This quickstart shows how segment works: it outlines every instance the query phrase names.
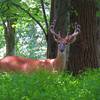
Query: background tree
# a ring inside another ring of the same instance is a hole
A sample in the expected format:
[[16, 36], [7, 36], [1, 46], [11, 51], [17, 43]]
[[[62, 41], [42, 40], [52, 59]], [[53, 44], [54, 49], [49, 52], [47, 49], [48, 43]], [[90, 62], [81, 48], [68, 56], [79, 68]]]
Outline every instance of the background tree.
[[4, 30], [4, 34], [6, 42], [6, 52], [5, 56], [11, 55], [15, 55], [15, 28], [13, 24], [17, 21], [16, 20], [12, 18], [7, 18], [6, 20], [2, 20], [3, 22]]
[[[47, 44], [47, 58], [51, 58], [51, 59], [56, 57], [56, 56], [57, 52], [56, 54], [57, 50], [57, 47], [56, 42], [55, 42], [53, 37], [49, 30], [48, 31]], [[55, 5], [56, 1], [55, 0], [51, 0], [51, 4], [50, 17], [50, 26], [53, 21], [55, 16], [55, 8], [56, 10]]]
[[0, 2], [0, 16], [3, 24], [2, 24], [4, 28], [4, 35], [6, 43], [6, 54], [4, 55], [14, 55], [15, 53], [15, 29], [14, 24], [16, 21], [15, 15], [17, 14], [13, 13], [12, 8], [14, 10], [16, 9], [12, 7], [14, 6], [12, 6], [10, 1], [6, 1], [2, 0]]

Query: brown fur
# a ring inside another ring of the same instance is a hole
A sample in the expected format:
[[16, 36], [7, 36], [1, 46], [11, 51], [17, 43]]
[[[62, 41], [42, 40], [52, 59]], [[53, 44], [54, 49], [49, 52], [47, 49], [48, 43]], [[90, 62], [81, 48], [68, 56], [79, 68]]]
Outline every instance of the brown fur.
[[15, 56], [8, 56], [0, 60], [0, 71], [13, 71], [17, 72], [15, 71], [27, 72], [31, 72], [36, 70], [37, 69], [41, 69], [41, 68], [53, 71], [54, 70], [58, 70], [61, 64], [59, 63], [61, 63], [61, 59], [57, 59], [56, 57], [56, 59], [52, 59], [40, 60], [35, 60], [28, 58], [21, 57]]

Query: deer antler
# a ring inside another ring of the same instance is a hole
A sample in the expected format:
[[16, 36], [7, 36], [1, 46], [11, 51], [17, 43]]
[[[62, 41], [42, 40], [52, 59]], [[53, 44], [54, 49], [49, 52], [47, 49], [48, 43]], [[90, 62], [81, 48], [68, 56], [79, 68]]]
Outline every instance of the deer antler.
[[75, 29], [73, 34], [71, 35], [73, 36], [77, 36], [80, 32], [80, 25], [76, 23], [75, 24]]
[[[60, 32], [58, 34], [54, 31], [55, 25], [56, 24], [56, 19], [54, 19], [53, 23], [51, 24], [51, 26], [50, 26], [50, 32], [52, 33], [55, 40], [57, 41], [57, 39], [60, 39], [61, 38]], [[55, 37], [55, 36], [57, 36]], [[57, 39], [56, 38], [57, 37]]]
[[[73, 34], [69, 35], [67, 35], [64, 39], [65, 43], [68, 43], [66, 44], [74, 42], [76, 40], [76, 36], [79, 34], [80, 30], [80, 25], [76, 23], [75, 24], [75, 29]], [[60, 34], [60, 32], [58, 32], [58, 35], [54, 30], [56, 22], [56, 20], [55, 18], [50, 27], [50, 31], [53, 35], [54, 38], [56, 42], [58, 42], [62, 40], [62, 38]]]
[[80, 25], [76, 23], [75, 24], [75, 28], [74, 33], [65, 37], [66, 43], [72, 43], [76, 40], [76, 36], [80, 33]]

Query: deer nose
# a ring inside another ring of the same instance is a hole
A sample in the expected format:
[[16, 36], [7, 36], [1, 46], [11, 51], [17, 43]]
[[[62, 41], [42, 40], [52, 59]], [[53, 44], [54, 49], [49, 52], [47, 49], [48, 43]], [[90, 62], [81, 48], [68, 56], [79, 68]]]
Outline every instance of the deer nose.
[[59, 50], [62, 52], [64, 52], [64, 49]]
[[64, 52], [65, 46], [64, 44], [60, 44], [59, 43], [58, 48], [60, 52]]

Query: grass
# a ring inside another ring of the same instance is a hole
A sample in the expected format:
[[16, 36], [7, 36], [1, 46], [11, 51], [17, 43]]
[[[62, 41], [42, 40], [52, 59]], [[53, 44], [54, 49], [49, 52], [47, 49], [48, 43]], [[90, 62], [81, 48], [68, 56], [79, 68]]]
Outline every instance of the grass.
[[100, 69], [97, 69], [93, 70], [89, 70], [80, 75], [75, 77], [70, 74], [66, 73], [66, 74], [61, 72], [57, 73], [53, 73], [41, 70], [30, 74], [16, 73], [9, 73], [3, 72], [5, 73], [0, 73], [0, 100], [100, 100]]

